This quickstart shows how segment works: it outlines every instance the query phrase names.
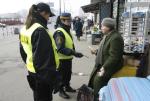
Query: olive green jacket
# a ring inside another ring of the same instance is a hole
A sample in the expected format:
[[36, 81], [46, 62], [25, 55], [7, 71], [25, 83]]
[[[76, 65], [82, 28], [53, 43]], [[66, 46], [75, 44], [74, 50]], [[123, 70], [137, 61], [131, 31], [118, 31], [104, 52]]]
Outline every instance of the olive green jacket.
[[[122, 68], [123, 64], [123, 57], [124, 43], [123, 39], [121, 35], [115, 31], [113, 31], [106, 37], [105, 42], [103, 46], [102, 55], [102, 64], [95, 64], [95, 66], [91, 74], [90, 81], [89, 83], [91, 83], [91, 81], [96, 74], [98, 70], [102, 67], [104, 67], [105, 72], [104, 75], [105, 77], [109, 78], [115, 73]], [[97, 55], [99, 55], [98, 53]]]

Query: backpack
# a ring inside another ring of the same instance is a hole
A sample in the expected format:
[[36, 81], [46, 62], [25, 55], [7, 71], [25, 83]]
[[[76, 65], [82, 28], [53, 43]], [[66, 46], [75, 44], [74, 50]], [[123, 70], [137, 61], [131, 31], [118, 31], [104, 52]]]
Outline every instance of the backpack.
[[93, 89], [92, 89], [86, 85], [85, 84], [81, 86], [78, 90], [77, 101], [94, 101], [94, 98]]

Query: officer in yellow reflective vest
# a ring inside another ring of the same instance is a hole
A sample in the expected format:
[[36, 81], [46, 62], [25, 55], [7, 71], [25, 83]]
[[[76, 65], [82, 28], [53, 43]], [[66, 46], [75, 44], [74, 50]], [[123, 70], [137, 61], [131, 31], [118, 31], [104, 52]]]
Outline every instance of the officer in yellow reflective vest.
[[25, 25], [22, 29], [20, 35], [20, 51], [22, 58], [24, 61], [28, 70], [29, 74], [27, 77], [28, 81], [30, 86], [33, 91], [34, 99], [34, 101], [52, 101], [52, 96], [53, 90], [55, 94], [59, 89], [61, 85], [61, 76], [59, 76], [59, 72], [57, 70], [59, 66], [59, 59], [55, 42], [53, 38], [52, 33], [50, 33], [47, 27], [47, 23], [50, 17], [54, 16], [54, 15], [51, 11], [49, 6], [47, 4], [43, 3], [40, 3], [36, 5], [32, 5], [32, 6], [29, 11]]
[[71, 76], [72, 72], [72, 62], [73, 56], [80, 58], [83, 57], [83, 54], [75, 51], [75, 48], [72, 36], [70, 32], [71, 24], [71, 14], [69, 13], [62, 13], [58, 18], [57, 20], [60, 22], [57, 22], [57, 28], [55, 34], [54, 32], [54, 37], [57, 47], [59, 55], [60, 61], [60, 66], [59, 70], [62, 76], [63, 81], [63, 85], [60, 90], [59, 96], [66, 99], [68, 99], [71, 97], [65, 92], [75, 92], [77, 91], [73, 89], [70, 85]]

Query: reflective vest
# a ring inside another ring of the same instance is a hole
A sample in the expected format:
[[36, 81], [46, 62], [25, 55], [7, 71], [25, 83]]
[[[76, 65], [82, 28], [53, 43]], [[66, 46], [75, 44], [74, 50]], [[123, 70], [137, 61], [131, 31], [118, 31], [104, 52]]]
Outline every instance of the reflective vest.
[[[73, 49], [74, 47], [73, 39], [71, 37], [68, 32], [67, 32], [62, 28], [58, 28], [55, 30], [59, 32], [60, 31], [64, 34], [65, 38], [65, 48]], [[72, 59], [73, 57], [73, 55], [69, 56], [63, 55], [65, 54], [58, 53], [59, 57], [59, 59], [65, 60], [66, 59]]]
[[26, 66], [28, 70], [29, 71], [33, 73], [36, 73], [35, 66], [34, 68], [33, 61], [33, 55], [32, 50], [31, 37], [33, 33], [37, 28], [41, 27], [45, 29], [47, 31], [52, 42], [53, 51], [54, 51], [55, 60], [54, 60], [56, 64], [56, 70], [59, 66], [59, 57], [57, 52], [57, 48], [54, 40], [51, 33], [50, 34], [49, 30], [46, 29], [41, 25], [37, 23], [36, 23], [34, 24], [30, 27], [30, 28], [26, 30], [26, 27], [23, 27], [20, 34], [20, 41], [26, 54], [27, 54], [26, 65]]

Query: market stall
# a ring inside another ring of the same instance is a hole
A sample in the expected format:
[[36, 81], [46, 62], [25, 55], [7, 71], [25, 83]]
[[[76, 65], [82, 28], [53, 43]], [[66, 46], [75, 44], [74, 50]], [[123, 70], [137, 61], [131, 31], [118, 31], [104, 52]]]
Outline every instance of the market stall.
[[[128, 57], [126, 59], [127, 66], [124, 66], [123, 69], [118, 72], [119, 73], [114, 74], [113, 78], [109, 81], [107, 86], [103, 87], [99, 92], [99, 100], [102, 101], [148, 101], [149, 98], [150, 100], [150, 76], [147, 76], [148, 68], [150, 65], [149, 66], [150, 48], [150, 1], [144, 2], [133, 0], [126, 0], [124, 12], [121, 17], [120, 28], [119, 30], [122, 35], [124, 39], [124, 57]], [[135, 74], [135, 69], [136, 71], [136, 76], [138, 77], [132, 77], [130, 76], [135, 76], [132, 74]], [[130, 70], [128, 69], [127, 68], [128, 65], [130, 68]], [[120, 77], [118, 78], [115, 77]]]
[[136, 58], [141, 61], [140, 65], [138, 67], [137, 76], [143, 77], [147, 76], [148, 66], [148, 54], [150, 54], [146, 51], [148, 47], [150, 42], [149, 42], [150, 22], [150, 2], [133, 2], [133, 0], [127, 0], [125, 3], [125, 7], [124, 12], [121, 17], [120, 28], [119, 30], [122, 35], [124, 39], [124, 55], [131, 56], [134, 58]]

